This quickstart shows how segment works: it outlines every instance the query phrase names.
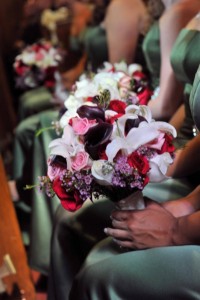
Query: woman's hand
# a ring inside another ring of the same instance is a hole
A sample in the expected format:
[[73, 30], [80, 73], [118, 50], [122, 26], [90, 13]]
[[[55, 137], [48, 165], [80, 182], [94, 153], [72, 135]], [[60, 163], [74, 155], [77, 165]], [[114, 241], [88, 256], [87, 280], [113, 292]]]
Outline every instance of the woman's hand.
[[133, 210], [127, 211], [117, 210], [112, 212], [111, 216], [113, 228], [106, 228], [105, 233], [113, 238], [113, 239], [119, 246], [132, 249], [142, 249], [158, 247], [165, 246], [170, 246], [175, 245], [175, 237], [177, 233], [178, 219], [176, 218], [162, 206], [156, 202], [150, 201], [147, 206], [144, 210]]

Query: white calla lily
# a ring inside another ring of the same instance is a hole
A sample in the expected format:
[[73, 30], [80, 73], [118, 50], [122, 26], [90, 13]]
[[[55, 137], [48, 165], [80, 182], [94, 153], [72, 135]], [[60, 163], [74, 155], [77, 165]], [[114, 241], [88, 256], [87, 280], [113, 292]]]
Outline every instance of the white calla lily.
[[83, 151], [84, 151], [84, 145], [80, 143], [79, 143], [78, 139], [74, 134], [72, 127], [70, 125], [66, 125], [64, 129], [64, 132], [62, 138], [59, 138], [52, 141], [51, 142], [49, 145], [50, 151], [50, 155], [59, 155], [67, 159], [67, 166], [70, 171], [71, 169], [71, 157], [74, 157], [78, 152]]
[[170, 154], [166, 152], [160, 155], [157, 155], [150, 160], [150, 167], [149, 178], [150, 182], [160, 182], [168, 178], [166, 175], [169, 165], [173, 163], [173, 160]]
[[159, 133], [154, 127], [148, 126], [151, 125], [145, 122], [141, 122], [149, 125], [136, 128], [132, 128], [127, 135], [128, 136], [116, 137], [107, 145], [106, 150], [106, 154], [108, 158], [109, 159], [107, 160], [112, 162], [119, 150], [123, 150], [124, 154], [128, 155], [130, 154], [141, 146], [146, 144], [157, 138], [159, 135]]
[[177, 135], [176, 129], [170, 124], [166, 122], [159, 121], [155, 121], [151, 123], [151, 126], [162, 132], [169, 133], [175, 138]]

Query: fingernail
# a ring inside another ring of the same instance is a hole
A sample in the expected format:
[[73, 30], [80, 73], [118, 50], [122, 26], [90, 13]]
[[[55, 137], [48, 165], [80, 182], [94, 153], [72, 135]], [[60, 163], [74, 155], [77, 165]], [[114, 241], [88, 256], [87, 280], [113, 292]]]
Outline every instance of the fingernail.
[[107, 228], [104, 228], [104, 233], [108, 234], [106, 233], [108, 232]]

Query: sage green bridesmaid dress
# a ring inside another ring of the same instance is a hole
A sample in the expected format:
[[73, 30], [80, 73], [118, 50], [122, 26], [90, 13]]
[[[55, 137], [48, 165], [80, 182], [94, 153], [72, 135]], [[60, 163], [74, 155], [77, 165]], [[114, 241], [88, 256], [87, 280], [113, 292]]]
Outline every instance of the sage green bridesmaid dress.
[[[200, 43], [200, 32], [195, 30], [189, 30], [185, 28], [180, 31], [180, 32], [172, 49], [171, 56], [171, 63], [176, 76], [180, 82], [182, 82], [184, 86], [184, 95], [185, 117], [184, 121], [178, 135], [176, 142], [176, 147], [182, 147], [190, 140], [194, 137], [194, 122], [192, 117], [190, 108], [189, 103], [189, 97], [191, 92], [193, 80], [198, 67], [200, 62], [200, 52], [194, 50], [199, 47]], [[158, 201], [164, 201], [170, 199], [175, 199], [185, 195], [192, 191], [199, 182], [199, 174], [193, 174], [193, 175], [179, 179], [170, 179], [160, 184], [149, 184], [144, 190], [144, 195], [149, 197]]]
[[[90, 300], [113, 299], [118, 300], [123, 299], [130, 300], [134, 299], [151, 300], [179, 300], [200, 300], [200, 287], [199, 283], [200, 269], [200, 246], [196, 245], [187, 245], [167, 247], [161, 247], [143, 250], [131, 251], [124, 251], [115, 245], [111, 239], [107, 238], [95, 246], [89, 254], [81, 270], [76, 277], [73, 283], [69, 298], [69, 300], [77, 300], [75, 299]], [[200, 97], [200, 67], [199, 67], [194, 80], [192, 91], [190, 95], [190, 102], [192, 115], [199, 130], [200, 128], [200, 111], [195, 111], [199, 107]]]
[[46, 175], [47, 171], [47, 159], [49, 155], [48, 146], [51, 140], [58, 137], [55, 132], [55, 130], [46, 130], [38, 136], [35, 135], [38, 129], [51, 127], [51, 122], [58, 120], [58, 110], [48, 110], [32, 116], [19, 123], [21, 124], [16, 128], [15, 139], [14, 152], [15, 159], [14, 172], [20, 197], [20, 201], [15, 203], [24, 242], [28, 247], [28, 258], [30, 267], [37, 270], [43, 274], [48, 275], [50, 255], [50, 242], [54, 216], [59, 203], [59, 201], [56, 197], [52, 199], [46, 196], [44, 192], [39, 192], [38, 188], [34, 188], [30, 190], [24, 190], [25, 185], [33, 185], [39, 183], [38, 176]]
[[53, 95], [52, 94], [46, 87], [42, 86], [41, 86], [25, 92], [19, 97], [18, 118], [19, 122], [32, 115], [51, 108], [55, 107], [55, 103], [53, 103], [52, 99]]
[[146, 63], [150, 76], [149, 75], [151, 88], [154, 90], [159, 87], [160, 68], [161, 64], [160, 49], [160, 41], [159, 22], [155, 21], [146, 35], [143, 42], [142, 47]]

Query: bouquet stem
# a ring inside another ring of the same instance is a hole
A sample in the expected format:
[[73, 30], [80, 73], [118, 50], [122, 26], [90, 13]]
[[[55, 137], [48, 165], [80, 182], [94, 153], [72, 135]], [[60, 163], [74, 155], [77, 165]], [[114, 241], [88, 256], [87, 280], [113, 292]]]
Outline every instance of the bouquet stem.
[[140, 210], [145, 208], [145, 205], [143, 195], [141, 191], [136, 191], [125, 198], [121, 200], [116, 203], [116, 207], [121, 210]]

